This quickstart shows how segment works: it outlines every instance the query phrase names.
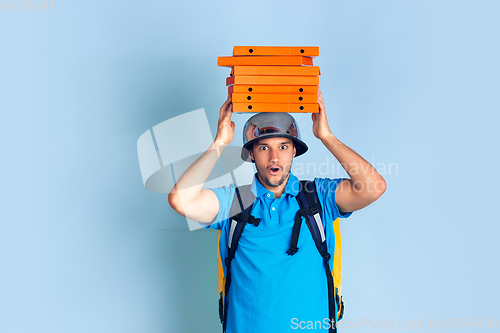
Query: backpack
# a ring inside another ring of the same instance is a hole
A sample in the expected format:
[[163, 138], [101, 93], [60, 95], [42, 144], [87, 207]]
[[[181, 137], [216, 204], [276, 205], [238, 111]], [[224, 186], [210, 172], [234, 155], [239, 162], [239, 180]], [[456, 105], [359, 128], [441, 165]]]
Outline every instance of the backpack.
[[[300, 181], [299, 191], [296, 197], [300, 208], [296, 214], [290, 242], [290, 248], [286, 253], [292, 256], [299, 250], [297, 244], [303, 217], [313, 237], [316, 246], [323, 259], [325, 270], [327, 276], [329, 305], [330, 333], [336, 332], [336, 322], [342, 319], [344, 310], [341, 285], [342, 255], [339, 217], [333, 221], [333, 227], [335, 238], [334, 260], [333, 269], [329, 267], [330, 254], [328, 253], [324, 229], [320, 213], [322, 212], [314, 181]], [[253, 217], [251, 213], [255, 197], [251, 190], [251, 185], [236, 186], [229, 214], [229, 218], [231, 222], [228, 243], [228, 256], [222, 260], [220, 256], [219, 245], [221, 234], [220, 229], [217, 245], [218, 277], [219, 303], [219, 315], [224, 333], [226, 332], [228, 301], [226, 297], [231, 283], [231, 262], [235, 255], [240, 237], [246, 224], [250, 223], [258, 226], [260, 219]], [[226, 275], [225, 277], [222, 262], [226, 265]], [[335, 301], [339, 309], [335, 315]]]

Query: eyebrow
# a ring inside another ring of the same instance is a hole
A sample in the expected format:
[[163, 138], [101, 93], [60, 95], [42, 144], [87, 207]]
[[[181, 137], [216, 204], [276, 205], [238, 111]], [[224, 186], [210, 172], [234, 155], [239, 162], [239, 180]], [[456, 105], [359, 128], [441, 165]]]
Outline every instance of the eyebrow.
[[[280, 145], [285, 144], [291, 144], [291, 143], [290, 139], [289, 141], [287, 141], [279, 143]], [[268, 146], [268, 144], [266, 143], [260, 143], [255, 145], [259, 146]]]

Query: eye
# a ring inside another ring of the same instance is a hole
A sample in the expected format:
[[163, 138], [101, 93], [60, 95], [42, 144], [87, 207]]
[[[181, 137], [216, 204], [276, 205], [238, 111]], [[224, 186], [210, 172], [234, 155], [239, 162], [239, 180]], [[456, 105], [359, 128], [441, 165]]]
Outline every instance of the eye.
[[281, 149], [283, 149], [283, 150], [288, 148], [288, 146], [287, 145], [283, 145], [282, 144]]
[[265, 146], [261, 146], [260, 149], [263, 150], [267, 150], [267, 147]]

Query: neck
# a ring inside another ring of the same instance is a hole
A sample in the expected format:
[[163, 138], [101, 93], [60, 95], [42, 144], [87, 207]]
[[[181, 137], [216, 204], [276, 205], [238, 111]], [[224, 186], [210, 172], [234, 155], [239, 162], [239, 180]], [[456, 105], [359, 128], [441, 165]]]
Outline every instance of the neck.
[[274, 198], [276, 199], [280, 198], [284, 191], [290, 176], [290, 174], [288, 174], [288, 176], [286, 180], [280, 185], [276, 187], [272, 187], [267, 185], [266, 183], [262, 181], [260, 175], [258, 174], [257, 173], [259, 182], [268, 190], [274, 193]]

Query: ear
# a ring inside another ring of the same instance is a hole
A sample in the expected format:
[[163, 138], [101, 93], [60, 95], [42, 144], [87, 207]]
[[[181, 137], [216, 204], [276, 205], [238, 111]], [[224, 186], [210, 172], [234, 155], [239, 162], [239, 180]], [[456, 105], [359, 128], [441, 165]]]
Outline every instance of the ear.
[[253, 146], [248, 149], [248, 150], [250, 157], [252, 161], [254, 160], [253, 155]]
[[294, 149], [293, 158], [294, 158], [296, 154], [296, 149], [294, 144]]

